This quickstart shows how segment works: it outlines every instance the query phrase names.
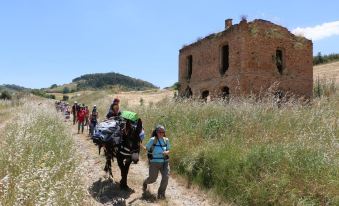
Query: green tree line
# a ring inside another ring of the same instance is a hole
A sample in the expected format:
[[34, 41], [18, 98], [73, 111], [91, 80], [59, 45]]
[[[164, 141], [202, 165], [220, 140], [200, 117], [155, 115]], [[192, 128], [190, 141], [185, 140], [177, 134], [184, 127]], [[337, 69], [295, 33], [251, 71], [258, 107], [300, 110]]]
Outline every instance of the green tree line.
[[320, 51], [316, 56], [313, 57], [313, 65], [316, 65], [328, 63], [336, 61], [339, 61], [339, 54], [334, 54], [322, 55]]

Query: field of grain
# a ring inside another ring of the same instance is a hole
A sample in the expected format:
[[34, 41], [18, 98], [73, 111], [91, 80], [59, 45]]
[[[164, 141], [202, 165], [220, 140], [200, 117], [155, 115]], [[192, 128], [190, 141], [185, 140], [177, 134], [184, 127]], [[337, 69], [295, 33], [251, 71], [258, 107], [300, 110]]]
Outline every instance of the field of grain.
[[314, 65], [313, 73], [313, 77], [315, 81], [319, 78], [322, 79], [332, 80], [337, 84], [339, 84], [339, 60], [338, 62], [334, 62], [332, 63], [315, 66]]

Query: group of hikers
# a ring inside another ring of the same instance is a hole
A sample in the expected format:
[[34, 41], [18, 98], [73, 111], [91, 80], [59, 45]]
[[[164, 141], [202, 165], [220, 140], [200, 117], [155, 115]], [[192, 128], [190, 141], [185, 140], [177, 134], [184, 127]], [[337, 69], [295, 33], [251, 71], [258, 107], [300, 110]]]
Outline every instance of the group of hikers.
[[71, 109], [71, 111], [73, 118], [73, 125], [78, 124], [78, 134], [80, 134], [80, 130], [83, 135], [85, 126], [87, 126], [89, 133], [89, 135], [92, 135], [95, 127], [98, 122], [99, 113], [98, 113], [96, 104], [94, 105], [91, 112], [90, 111], [88, 106], [84, 104], [81, 104], [75, 101]]
[[70, 108], [69, 103], [68, 103], [64, 101], [56, 101], [55, 104], [56, 109], [58, 112], [62, 112], [65, 116], [66, 121], [68, 119], [70, 119]]
[[[146, 150], [149, 162], [149, 175], [143, 182], [142, 189], [145, 193], [148, 185], [156, 182], [159, 172], [160, 172], [162, 177], [160, 185], [158, 191], [158, 199], [164, 199], [166, 190], [168, 183], [170, 170], [169, 163], [169, 155], [171, 147], [169, 140], [166, 136], [166, 131], [165, 127], [161, 125], [157, 125], [155, 129], [154, 129], [148, 142], [145, 146], [141, 145], [142, 148]], [[90, 113], [87, 105], [74, 102], [74, 103], [71, 109], [71, 112], [73, 116], [73, 125], [78, 124], [78, 134], [84, 132], [84, 126], [89, 126], [89, 135], [92, 136], [94, 129], [98, 123], [99, 118], [99, 114], [96, 105], [94, 105]], [[121, 117], [122, 112], [120, 109], [120, 100], [117, 98], [115, 98], [110, 106], [108, 111], [105, 117], [108, 119], [117, 117]], [[143, 129], [139, 135], [141, 144], [145, 136], [144, 130]]]

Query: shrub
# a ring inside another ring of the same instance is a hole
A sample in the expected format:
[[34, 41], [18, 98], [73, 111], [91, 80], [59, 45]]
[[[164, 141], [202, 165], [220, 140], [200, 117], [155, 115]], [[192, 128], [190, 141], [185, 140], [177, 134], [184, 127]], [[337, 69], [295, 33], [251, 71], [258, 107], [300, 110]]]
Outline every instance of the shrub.
[[69, 96], [65, 95], [63, 95], [63, 101], [68, 101], [69, 100]]
[[1, 91], [0, 99], [7, 100], [11, 100], [12, 99], [12, 95], [7, 91], [6, 90], [2, 92]]

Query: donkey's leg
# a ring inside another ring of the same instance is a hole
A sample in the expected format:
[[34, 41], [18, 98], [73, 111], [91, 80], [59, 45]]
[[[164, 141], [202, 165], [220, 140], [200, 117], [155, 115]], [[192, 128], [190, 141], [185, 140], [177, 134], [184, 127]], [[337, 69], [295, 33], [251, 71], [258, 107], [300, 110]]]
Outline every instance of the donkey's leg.
[[111, 161], [111, 157], [110, 156], [106, 156], [106, 164], [104, 170], [105, 172], [109, 174], [109, 176], [113, 178], [112, 170]]
[[123, 157], [119, 157], [117, 158], [119, 167], [121, 172], [121, 178], [120, 185], [121, 189], [128, 189], [127, 182], [127, 176], [128, 170], [127, 172]]
[[127, 160], [125, 163], [125, 178], [124, 176], [127, 188], [129, 188], [127, 184], [127, 181], [129, 170], [131, 163], [131, 162]]

